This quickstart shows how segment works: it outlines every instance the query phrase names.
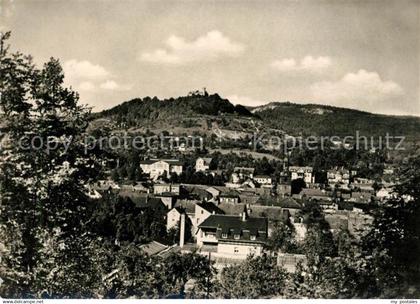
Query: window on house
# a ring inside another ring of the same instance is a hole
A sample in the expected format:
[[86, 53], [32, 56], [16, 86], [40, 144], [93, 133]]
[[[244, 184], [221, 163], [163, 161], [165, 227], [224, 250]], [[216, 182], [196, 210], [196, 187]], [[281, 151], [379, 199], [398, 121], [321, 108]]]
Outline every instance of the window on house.
[[203, 210], [201, 210], [201, 214], [204, 214]]
[[240, 235], [239, 234], [235, 234], [234, 237], [235, 241], [236, 240], [240, 239]]
[[227, 237], [227, 235], [228, 234], [224, 233], [221, 235], [223, 236], [221, 237], [226, 239]]
[[256, 236], [255, 235], [251, 235], [250, 238], [250, 240], [256, 240]]
[[239, 253], [239, 248], [238, 247], [234, 247], [234, 253]]

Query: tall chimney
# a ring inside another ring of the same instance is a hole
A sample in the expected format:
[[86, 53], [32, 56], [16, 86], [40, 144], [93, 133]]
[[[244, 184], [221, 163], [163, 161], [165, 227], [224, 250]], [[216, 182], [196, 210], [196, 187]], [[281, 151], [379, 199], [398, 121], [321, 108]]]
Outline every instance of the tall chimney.
[[180, 225], [180, 239], [179, 246], [182, 248], [184, 246], [185, 240], [185, 213], [183, 213], [181, 214]]
[[246, 203], [246, 213], [249, 214], [252, 212], [251, 206], [252, 205], [248, 203], [247, 205]]
[[242, 221], [246, 221], [247, 215], [245, 211], [242, 213]]

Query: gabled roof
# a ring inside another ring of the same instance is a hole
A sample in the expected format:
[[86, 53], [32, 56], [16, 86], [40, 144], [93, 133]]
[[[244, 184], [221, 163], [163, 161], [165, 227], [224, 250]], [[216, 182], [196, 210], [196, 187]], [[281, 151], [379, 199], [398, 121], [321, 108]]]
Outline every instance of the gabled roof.
[[201, 203], [197, 203], [197, 205], [211, 213], [220, 214], [224, 214], [224, 212], [219, 208], [217, 206], [210, 202], [199, 202]]
[[189, 194], [189, 195], [193, 196], [194, 195], [200, 197], [209, 198], [213, 195], [211, 193], [207, 191], [204, 187], [194, 186], [190, 187], [188, 187], [187, 190]]
[[195, 213], [195, 206], [197, 202], [195, 201], [182, 200], [178, 200], [175, 204], [175, 208], [180, 207], [185, 210], [186, 213], [193, 214]]
[[263, 200], [262, 199], [261, 196], [254, 194], [240, 193], [242, 194], [239, 194], [240, 201], [245, 202], [249, 204], [256, 204]]
[[254, 181], [250, 179], [247, 179], [246, 181], [242, 183], [241, 188], [256, 188]]
[[202, 159], [206, 165], [209, 165], [211, 163], [212, 159], [213, 158], [208, 158], [200, 157], [196, 160], [201, 159]]
[[224, 213], [230, 215], [234, 215], [238, 216], [240, 214], [245, 210], [246, 206], [246, 204], [238, 203], [239, 204], [222, 203], [217, 206], [224, 212]]
[[152, 241], [152, 242], [145, 244], [141, 245], [140, 247], [143, 251], [144, 252], [150, 256], [153, 255], [155, 255], [164, 250], [168, 248], [168, 246], [167, 246], [155, 241]]
[[275, 221], [282, 220], [286, 219], [283, 216], [283, 210], [281, 207], [275, 206], [265, 206], [255, 205], [250, 207], [250, 210], [248, 210], [250, 217], [266, 217], [270, 220]]
[[183, 214], [185, 210], [183, 207], [177, 206], [179, 207], [174, 207], [174, 208], [169, 211], [171, 211], [175, 210], [176, 211], [180, 214]]
[[183, 162], [180, 161], [176, 159], [150, 159], [148, 160], [144, 160], [139, 163], [142, 164], [151, 164], [162, 161], [172, 165], [183, 165]]
[[204, 190], [206, 191], [212, 195], [212, 196], [216, 196], [220, 194], [221, 192], [221, 191], [214, 187], [209, 187]]
[[292, 209], [301, 209], [302, 207], [303, 206], [294, 199], [295, 198], [290, 197], [286, 197], [284, 198], [279, 200], [279, 206], [283, 208]]
[[237, 191], [231, 190], [232, 191], [220, 193], [219, 196], [219, 197], [234, 198], [239, 198], [239, 193]]
[[140, 197], [134, 198], [136, 197], [131, 197], [137, 208], [147, 208], [166, 207], [160, 198], [152, 197]]

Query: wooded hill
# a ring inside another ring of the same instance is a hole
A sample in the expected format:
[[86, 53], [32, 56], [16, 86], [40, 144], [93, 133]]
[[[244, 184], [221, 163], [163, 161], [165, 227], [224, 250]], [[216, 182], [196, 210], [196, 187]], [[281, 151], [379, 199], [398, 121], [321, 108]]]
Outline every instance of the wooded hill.
[[352, 109], [312, 104], [299, 104], [287, 102], [275, 102], [260, 107], [250, 108], [254, 115], [260, 117], [269, 127], [281, 129], [290, 134], [317, 135], [321, 135], [330, 136], [335, 135], [340, 136], [355, 135], [357, 131], [366, 136], [385, 136], [386, 133], [420, 139], [420, 117], [404, 116], [396, 116], [376, 114]]
[[420, 117], [383, 115], [345, 108], [312, 104], [299, 104], [288, 102], [275, 102], [257, 107], [245, 107], [241, 105], [234, 105], [228, 100], [221, 97], [217, 94], [198, 93], [180, 97], [160, 100], [156, 97], [137, 98], [123, 103], [113, 108], [94, 114], [94, 118], [105, 118], [128, 128], [133, 127], [138, 127], [159, 122], [161, 126], [167, 122], [169, 127], [179, 124], [187, 118], [194, 118], [207, 117], [205, 119], [231, 116], [237, 119], [251, 120], [266, 128], [281, 130], [290, 135], [342, 136], [351, 135], [355, 136], [357, 131], [364, 136], [384, 136], [388, 133], [391, 135], [404, 136], [415, 140], [420, 139]]

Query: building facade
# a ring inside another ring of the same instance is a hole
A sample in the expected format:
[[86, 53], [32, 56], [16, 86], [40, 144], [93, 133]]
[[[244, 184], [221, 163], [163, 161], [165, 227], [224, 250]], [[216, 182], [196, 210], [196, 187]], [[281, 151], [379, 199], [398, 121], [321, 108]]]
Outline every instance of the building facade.
[[169, 178], [173, 172], [179, 175], [183, 172], [183, 164], [179, 160], [173, 159], [164, 160], [162, 159], [152, 159], [150, 160], [141, 161], [140, 166], [144, 173], [149, 174], [151, 179], [156, 179], [163, 175]]
[[245, 211], [240, 216], [222, 215], [211, 215], [203, 222], [198, 226], [197, 239], [197, 243], [198, 247], [206, 246], [216, 248], [215, 254], [219, 257], [243, 259], [250, 255], [258, 256], [263, 253], [263, 247], [267, 239], [268, 231], [268, 222], [267, 218], [257, 217], [248, 217]]
[[289, 171], [291, 174], [291, 180], [302, 179], [308, 184], [316, 182], [315, 181], [315, 179], [313, 175], [313, 168], [311, 167], [305, 167], [291, 166], [290, 168], [289, 166]]
[[350, 182], [350, 171], [346, 169], [342, 168], [340, 169], [336, 169], [328, 170], [327, 174], [328, 184], [330, 185], [341, 184], [348, 185]]
[[270, 176], [264, 175], [256, 175], [254, 178], [254, 182], [255, 180], [258, 184], [263, 185], [271, 185], [272, 183], [272, 178]]
[[180, 185], [178, 184], [168, 184], [164, 183], [166, 184], [154, 184], [153, 189], [154, 194], [171, 193], [178, 195], [180, 194]]

